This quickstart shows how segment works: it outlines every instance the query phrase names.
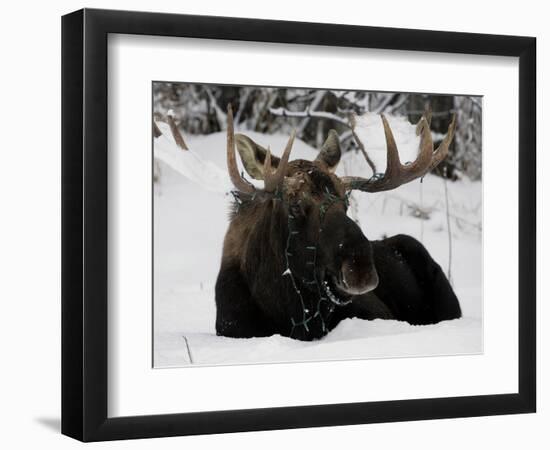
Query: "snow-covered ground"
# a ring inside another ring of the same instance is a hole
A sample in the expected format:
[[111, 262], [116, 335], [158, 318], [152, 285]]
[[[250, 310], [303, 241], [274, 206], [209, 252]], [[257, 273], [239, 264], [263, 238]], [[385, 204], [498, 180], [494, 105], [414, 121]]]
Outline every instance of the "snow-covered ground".
[[[466, 181], [447, 182], [452, 239], [451, 273], [453, 285], [461, 304], [464, 318], [427, 326], [414, 326], [398, 321], [347, 319], [320, 341], [302, 342], [277, 335], [265, 338], [235, 339], [215, 336], [214, 286], [220, 262], [223, 238], [228, 225], [228, 211], [231, 200], [226, 172], [224, 132], [201, 137], [185, 136], [190, 152], [185, 152], [175, 147], [167, 129], [159, 124], [166, 134], [155, 140], [155, 155], [160, 172], [160, 181], [155, 185], [154, 204], [154, 367], [302, 361], [337, 359], [448, 355], [482, 352], [482, 280], [481, 183]], [[366, 236], [372, 240], [399, 233], [406, 233], [422, 241], [433, 257], [447, 273], [449, 262], [449, 244], [443, 179], [428, 174], [421, 183], [416, 181], [390, 192], [374, 194], [354, 192], [350, 215], [359, 222]], [[385, 165], [385, 144], [378, 121], [368, 117], [358, 128], [358, 134], [369, 136], [367, 149], [382, 170]], [[414, 159], [417, 144], [406, 125], [396, 121], [392, 125], [403, 162]], [[370, 172], [362, 156], [356, 153], [348, 153], [343, 158], [338, 170], [339, 174], [368, 176]], [[277, 154], [283, 149], [288, 136], [245, 133]], [[291, 158], [314, 158], [318, 152], [299, 140], [295, 141]], [[423, 220], [414, 216], [415, 205], [429, 212], [429, 219]]]

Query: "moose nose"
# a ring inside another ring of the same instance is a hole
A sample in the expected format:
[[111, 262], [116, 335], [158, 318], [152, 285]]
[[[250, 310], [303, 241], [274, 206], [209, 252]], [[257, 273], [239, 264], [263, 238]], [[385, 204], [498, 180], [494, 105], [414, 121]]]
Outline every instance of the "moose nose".
[[378, 286], [379, 280], [377, 272], [375, 268], [372, 264], [366, 264], [362, 266], [358, 264], [353, 264], [353, 261], [345, 261], [342, 265], [341, 275], [343, 287], [349, 294], [356, 295], [361, 295], [373, 290]]

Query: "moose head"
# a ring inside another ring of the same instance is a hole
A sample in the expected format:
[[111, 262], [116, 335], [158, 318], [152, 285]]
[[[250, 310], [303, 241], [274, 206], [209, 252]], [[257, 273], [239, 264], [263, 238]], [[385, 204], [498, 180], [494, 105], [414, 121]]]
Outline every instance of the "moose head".
[[[229, 106], [227, 129], [227, 162], [230, 179], [235, 188], [235, 201], [230, 226], [225, 239], [222, 263], [216, 291], [218, 335], [242, 335], [242, 327], [249, 329], [243, 334], [258, 335], [277, 333], [305, 339], [321, 337], [328, 331], [331, 314], [336, 308], [348, 304], [356, 296], [365, 294], [377, 287], [379, 278], [374, 261], [372, 245], [360, 228], [347, 214], [349, 192], [353, 190], [376, 192], [392, 189], [425, 175], [445, 158], [454, 132], [455, 122], [453, 117], [448, 133], [435, 152], [427, 118], [422, 118], [417, 127], [421, 137], [418, 157], [410, 164], [401, 164], [393, 134], [386, 118], [381, 115], [387, 146], [387, 166], [385, 172], [369, 178], [355, 177], [340, 177], [334, 174], [341, 156], [338, 134], [332, 129], [314, 161], [300, 159], [289, 161], [295, 136], [293, 132], [280, 158], [245, 135], [234, 133], [232, 110]], [[236, 160], [237, 149], [248, 176], [263, 181], [263, 188], [257, 188], [240, 175]], [[228, 296], [238, 298], [230, 302], [224, 301]]]

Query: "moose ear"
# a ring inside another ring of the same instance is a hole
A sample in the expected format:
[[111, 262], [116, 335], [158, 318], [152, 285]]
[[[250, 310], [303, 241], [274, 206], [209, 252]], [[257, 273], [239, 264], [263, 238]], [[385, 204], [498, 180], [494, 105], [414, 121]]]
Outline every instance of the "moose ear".
[[[267, 150], [248, 137], [242, 134], [236, 134], [235, 137], [236, 146], [245, 169], [249, 176], [257, 180], [264, 180], [264, 163], [267, 151]], [[271, 167], [274, 168], [278, 167], [280, 159], [278, 157], [271, 155]]]
[[331, 172], [335, 171], [341, 157], [341, 151], [339, 142], [339, 138], [337, 132], [333, 129], [331, 129], [326, 140], [321, 149], [315, 161], [321, 161], [325, 163], [328, 168]]

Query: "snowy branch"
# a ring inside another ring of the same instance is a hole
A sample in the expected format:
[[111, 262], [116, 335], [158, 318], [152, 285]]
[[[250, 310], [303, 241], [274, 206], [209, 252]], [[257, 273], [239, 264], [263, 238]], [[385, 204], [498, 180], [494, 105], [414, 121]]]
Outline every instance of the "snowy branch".
[[[326, 93], [326, 91], [321, 90], [317, 92], [315, 97], [306, 111], [314, 111], [318, 108], [322, 101]], [[303, 119], [297, 129], [298, 136], [302, 136], [304, 131], [308, 124], [311, 118], [310, 114]]]
[[387, 113], [391, 113], [398, 109], [400, 107], [406, 102], [408, 98], [408, 94], [400, 94], [400, 96], [396, 102], [396, 103], [387, 107], [384, 112]]
[[350, 123], [346, 120], [334, 114], [328, 112], [320, 111], [310, 111], [309, 109], [305, 111], [290, 111], [284, 108], [270, 108], [269, 111], [272, 114], [276, 116], [286, 117], [311, 118], [317, 118], [324, 119], [333, 120], [347, 127], [351, 127]]
[[227, 117], [224, 111], [219, 107], [217, 102], [210, 88], [206, 86], [204, 88], [209, 98], [209, 103], [211, 108], [215, 111], [218, 122], [222, 128], [226, 126]]
[[372, 170], [374, 175], [375, 174], [379, 173], [378, 172], [375, 165], [373, 160], [369, 157], [364, 146], [362, 142], [356, 134], [354, 129], [352, 129], [352, 134], [358, 146], [366, 161]]
[[379, 114], [385, 111], [386, 108], [389, 104], [393, 98], [393, 95], [386, 95], [382, 100], [376, 107], [372, 108], [371, 112], [376, 113], [374, 114]]
[[236, 113], [234, 122], [238, 125], [240, 123], [242, 114], [245, 109], [249, 99], [252, 92], [252, 88], [243, 88], [243, 95], [240, 101], [239, 107], [237, 113]]

